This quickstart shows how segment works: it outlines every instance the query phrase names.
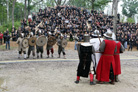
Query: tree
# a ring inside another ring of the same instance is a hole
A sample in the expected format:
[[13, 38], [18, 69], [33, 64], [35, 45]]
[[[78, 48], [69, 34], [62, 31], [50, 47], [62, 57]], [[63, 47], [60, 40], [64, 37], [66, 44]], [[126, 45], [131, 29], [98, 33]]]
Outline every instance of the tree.
[[23, 1], [25, 2], [24, 11], [24, 18], [26, 18], [26, 11], [27, 7], [26, 3], [27, 5], [27, 0]]
[[115, 0], [113, 0], [112, 5], [112, 16], [113, 14], [114, 7], [115, 1]]
[[64, 5], [65, 4], [67, 0], [54, 0], [56, 5], [58, 6], [59, 5]]
[[7, 23], [9, 20], [9, 0], [7, 0]]
[[112, 2], [112, 0], [95, 0], [94, 5], [93, 7], [97, 9], [99, 8], [103, 10], [104, 8], [102, 7], [104, 7], [110, 2]]
[[118, 5], [119, 0], [115, 0], [113, 1], [114, 3], [114, 7], [113, 5], [114, 13], [113, 26], [113, 30], [116, 35], [117, 23], [117, 17]]
[[28, 0], [28, 6], [27, 7], [28, 11], [28, 15], [29, 15], [31, 10], [38, 4], [44, 1], [42, 0], [37, 0], [35, 3], [34, 0]]
[[136, 14], [138, 14], [138, 0], [123, 0], [124, 4], [121, 6], [123, 6], [122, 11], [123, 15], [127, 16], [128, 17], [132, 17]]
[[68, 3], [69, 5], [73, 5], [79, 7], [83, 7], [89, 9], [105, 9], [102, 7], [104, 7], [110, 2], [112, 1], [110, 0], [69, 0]]
[[24, 18], [24, 4], [22, 3], [17, 2], [15, 3], [15, 7], [14, 11], [15, 13], [14, 12], [15, 21], [19, 21]]
[[50, 6], [54, 7], [55, 3], [55, 0], [47, 0], [46, 2], [46, 6], [50, 7]]
[[13, 0], [12, 9], [12, 26], [14, 26], [14, 11], [16, 0]]
[[0, 18], [0, 25], [6, 23], [7, 19], [6, 15], [7, 17], [6, 6], [6, 1], [4, 0], [0, 0], [0, 13], [1, 11]]

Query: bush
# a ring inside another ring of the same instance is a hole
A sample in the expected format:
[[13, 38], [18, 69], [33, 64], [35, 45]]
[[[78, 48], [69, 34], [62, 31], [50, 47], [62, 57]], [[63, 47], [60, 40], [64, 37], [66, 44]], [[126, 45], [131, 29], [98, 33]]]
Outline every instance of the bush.
[[[10, 33], [12, 30], [12, 22], [10, 22], [6, 24], [0, 26], [0, 31], [3, 32], [7, 30], [7, 27]], [[16, 21], [15, 23], [14, 21], [14, 27], [17, 29], [21, 26], [20, 21]]]

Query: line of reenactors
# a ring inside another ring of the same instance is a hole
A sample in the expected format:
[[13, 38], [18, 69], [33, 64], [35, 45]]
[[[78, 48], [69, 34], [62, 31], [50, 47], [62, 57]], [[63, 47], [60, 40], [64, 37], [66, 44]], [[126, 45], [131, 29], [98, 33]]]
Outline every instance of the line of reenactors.
[[[35, 47], [36, 49], [37, 58], [43, 58], [44, 46], [46, 45], [47, 54], [47, 58], [49, 58], [50, 52], [51, 49], [51, 57], [53, 57], [54, 50], [53, 47], [57, 42], [58, 48], [58, 54], [60, 59], [60, 55], [62, 51], [64, 57], [65, 59], [65, 48], [67, 45], [67, 41], [61, 33], [55, 33], [55, 34], [50, 32], [49, 31], [48, 36], [43, 35], [41, 31], [42, 30], [38, 30], [38, 31], [37, 35], [34, 35], [32, 31], [31, 33], [30, 31], [29, 36], [25, 37], [24, 34], [25, 33], [21, 33], [20, 37], [17, 39], [18, 49], [19, 54], [18, 57], [20, 60], [22, 52], [24, 55], [24, 59], [26, 59], [30, 58], [31, 51], [34, 59], [35, 57]], [[28, 52], [26, 53], [27, 48], [28, 48]]]

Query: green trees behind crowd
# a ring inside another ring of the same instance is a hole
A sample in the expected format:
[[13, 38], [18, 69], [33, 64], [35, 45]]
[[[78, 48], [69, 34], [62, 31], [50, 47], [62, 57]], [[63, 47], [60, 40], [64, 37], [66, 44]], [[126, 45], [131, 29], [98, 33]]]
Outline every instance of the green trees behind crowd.
[[[17, 28], [19, 25], [20, 27], [20, 20], [24, 18], [27, 18], [28, 15], [33, 12], [37, 12], [41, 7], [42, 9], [46, 7], [53, 7], [59, 5], [69, 5], [73, 6], [86, 8], [90, 10], [93, 9], [100, 10], [104, 10], [104, 9], [107, 5], [109, 2], [113, 2], [115, 0], [0, 0], [0, 31], [3, 31], [7, 28], [9, 28], [10, 32], [13, 25]], [[138, 0], [122, 0], [125, 3], [121, 6], [123, 6], [123, 10], [122, 11], [124, 15], [130, 18], [133, 17], [134, 14], [138, 13]]]

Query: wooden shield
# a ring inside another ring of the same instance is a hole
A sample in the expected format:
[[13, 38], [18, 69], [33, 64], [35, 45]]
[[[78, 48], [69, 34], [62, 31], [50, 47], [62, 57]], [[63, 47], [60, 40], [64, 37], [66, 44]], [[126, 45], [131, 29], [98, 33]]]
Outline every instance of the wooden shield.
[[26, 39], [25, 37], [22, 41], [22, 45], [25, 49], [26, 48], [29, 46], [28, 41], [27, 37]]
[[30, 38], [29, 39], [29, 45], [31, 46], [35, 46], [36, 44], [36, 37], [32, 37]]
[[48, 37], [48, 41], [47, 45], [52, 46], [56, 44], [56, 38], [54, 36], [50, 36]]
[[36, 45], [39, 46], [44, 46], [46, 43], [46, 38], [43, 34], [42, 36], [38, 37], [36, 41]]
[[64, 49], [67, 45], [67, 41], [68, 40], [64, 39], [62, 41], [62, 46]]

